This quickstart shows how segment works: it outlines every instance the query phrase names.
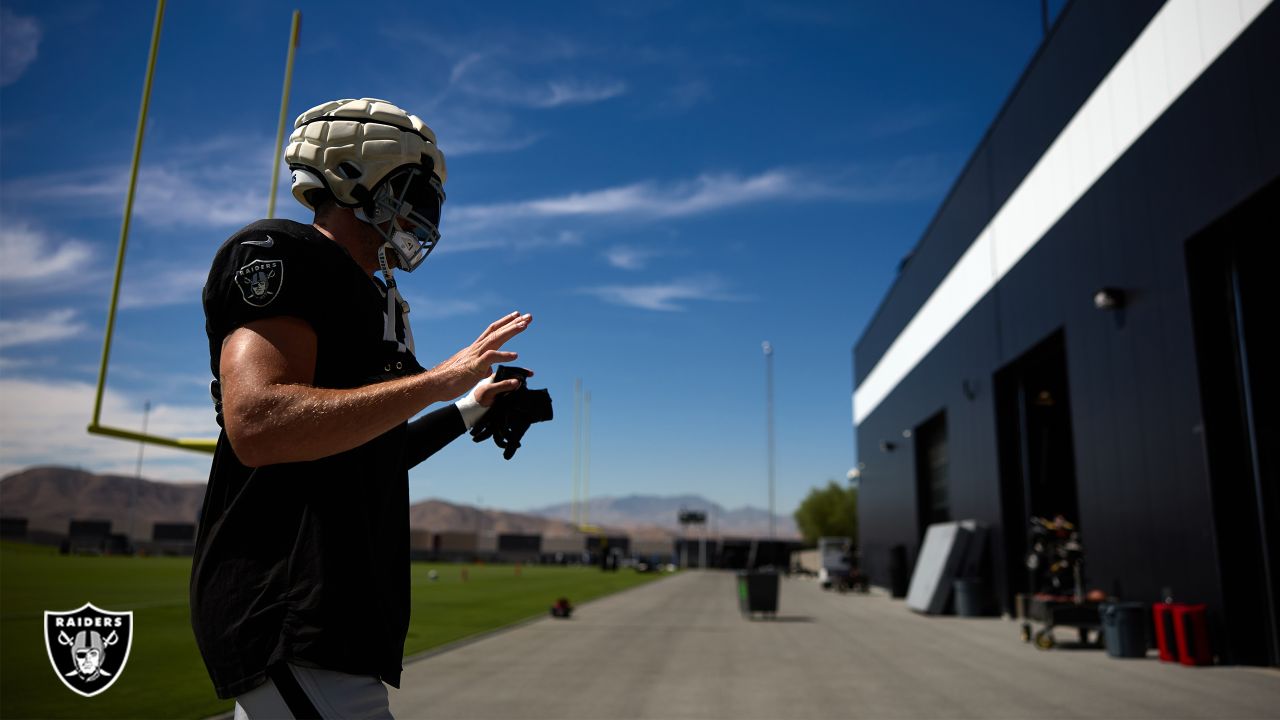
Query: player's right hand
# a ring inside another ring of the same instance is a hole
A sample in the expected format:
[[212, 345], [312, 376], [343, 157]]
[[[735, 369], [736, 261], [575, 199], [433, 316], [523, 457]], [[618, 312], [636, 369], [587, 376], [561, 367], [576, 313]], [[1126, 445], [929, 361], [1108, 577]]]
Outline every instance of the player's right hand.
[[447, 395], [455, 397], [467, 391], [477, 383], [490, 375], [494, 364], [514, 361], [518, 357], [518, 353], [500, 350], [506, 342], [526, 329], [532, 320], [532, 315], [513, 312], [491, 323], [472, 344], [456, 353], [430, 371], [439, 376]]

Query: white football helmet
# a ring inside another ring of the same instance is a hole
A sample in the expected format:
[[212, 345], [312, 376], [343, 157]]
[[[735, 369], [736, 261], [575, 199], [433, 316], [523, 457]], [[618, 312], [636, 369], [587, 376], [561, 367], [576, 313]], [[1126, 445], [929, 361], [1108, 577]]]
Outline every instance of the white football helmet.
[[339, 205], [354, 209], [358, 218], [378, 229], [395, 255], [397, 266], [409, 272], [418, 267], [438, 242], [440, 215], [445, 196], [443, 186], [447, 178], [445, 159], [437, 145], [435, 133], [419, 118], [386, 101], [370, 98], [334, 100], [317, 106], [298, 116], [284, 156], [292, 172], [292, 191], [297, 201], [314, 210], [307, 196], [315, 190], [325, 190]]

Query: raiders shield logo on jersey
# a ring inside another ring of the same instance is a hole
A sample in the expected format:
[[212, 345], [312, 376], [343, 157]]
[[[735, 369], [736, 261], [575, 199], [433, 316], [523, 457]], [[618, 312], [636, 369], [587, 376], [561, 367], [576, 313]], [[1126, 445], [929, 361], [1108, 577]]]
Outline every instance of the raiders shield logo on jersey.
[[283, 260], [256, 260], [240, 268], [236, 273], [235, 280], [240, 289], [245, 302], [256, 307], [264, 307], [274, 300], [281, 290], [283, 281]]
[[119, 678], [127, 662], [130, 650], [133, 626], [133, 612], [108, 612], [87, 603], [77, 610], [57, 612], [46, 611], [44, 627], [45, 642], [48, 655], [57, 676], [71, 690], [85, 697], [92, 697], [106, 690]]

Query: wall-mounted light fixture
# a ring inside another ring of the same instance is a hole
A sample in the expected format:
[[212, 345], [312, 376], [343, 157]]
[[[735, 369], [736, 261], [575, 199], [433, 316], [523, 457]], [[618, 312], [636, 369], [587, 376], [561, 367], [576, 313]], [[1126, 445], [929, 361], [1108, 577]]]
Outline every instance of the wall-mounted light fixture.
[[1114, 310], [1122, 308], [1125, 302], [1125, 294], [1123, 290], [1117, 288], [1105, 287], [1095, 293], [1093, 299], [1095, 308], [1099, 310]]
[[896, 444], [891, 441], [884, 440], [886, 441], [881, 441], [879, 446], [881, 451], [885, 453], [893, 452], [896, 448]]
[[906, 429], [902, 431], [902, 437], [904, 438], [908, 438], [912, 437], [912, 432], [910, 429]]

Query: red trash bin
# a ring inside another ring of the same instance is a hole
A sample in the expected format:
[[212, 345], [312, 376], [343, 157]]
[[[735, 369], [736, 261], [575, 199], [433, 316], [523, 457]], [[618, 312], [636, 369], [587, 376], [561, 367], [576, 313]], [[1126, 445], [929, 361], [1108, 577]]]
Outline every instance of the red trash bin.
[[1176, 633], [1173, 614], [1175, 603], [1154, 603], [1153, 608], [1157, 646], [1159, 653], [1159, 657], [1162, 662], [1178, 662], [1176, 639]]
[[1210, 665], [1212, 661], [1209, 643], [1206, 610], [1206, 604], [1187, 605], [1174, 603], [1171, 609], [1175, 631], [1178, 657], [1181, 664], [1189, 666]]

